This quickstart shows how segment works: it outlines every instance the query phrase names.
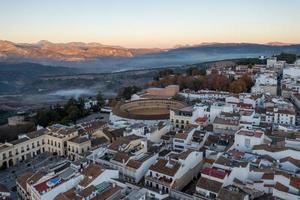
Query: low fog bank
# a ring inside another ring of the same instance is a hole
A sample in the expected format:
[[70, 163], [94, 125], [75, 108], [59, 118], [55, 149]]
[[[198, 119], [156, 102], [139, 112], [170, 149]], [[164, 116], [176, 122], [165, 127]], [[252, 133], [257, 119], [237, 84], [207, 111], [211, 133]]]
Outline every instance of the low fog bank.
[[44, 95], [49, 96], [53, 96], [59, 98], [70, 98], [72, 97], [77, 99], [82, 96], [93, 96], [97, 94], [97, 92], [90, 89], [61, 89], [63, 90], [58, 90]]

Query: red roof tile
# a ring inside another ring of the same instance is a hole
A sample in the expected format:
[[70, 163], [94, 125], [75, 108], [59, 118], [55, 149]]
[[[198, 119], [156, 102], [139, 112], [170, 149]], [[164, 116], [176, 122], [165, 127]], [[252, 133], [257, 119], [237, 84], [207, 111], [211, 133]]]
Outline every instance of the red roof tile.
[[227, 175], [227, 173], [223, 171], [218, 170], [213, 168], [205, 168], [200, 172], [203, 174], [214, 177], [220, 179], [224, 179]]

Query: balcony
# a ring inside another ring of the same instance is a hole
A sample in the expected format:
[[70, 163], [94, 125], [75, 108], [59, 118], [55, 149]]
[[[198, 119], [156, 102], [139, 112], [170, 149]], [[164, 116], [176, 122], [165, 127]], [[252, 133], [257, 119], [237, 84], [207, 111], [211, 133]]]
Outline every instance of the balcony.
[[154, 177], [146, 176], [145, 179], [146, 180], [162, 185], [168, 187], [170, 187], [170, 185], [172, 181], [169, 179], [161, 177], [158, 178]]

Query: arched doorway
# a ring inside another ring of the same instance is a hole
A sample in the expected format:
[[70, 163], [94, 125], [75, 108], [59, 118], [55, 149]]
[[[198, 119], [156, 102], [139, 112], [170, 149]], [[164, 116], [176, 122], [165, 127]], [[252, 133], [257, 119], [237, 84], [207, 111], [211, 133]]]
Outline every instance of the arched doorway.
[[11, 158], [8, 163], [9, 163], [9, 166], [13, 166], [14, 164], [13, 165], [13, 160]]
[[8, 165], [7, 167], [7, 161], [4, 161], [2, 164], [1, 169], [7, 169]]

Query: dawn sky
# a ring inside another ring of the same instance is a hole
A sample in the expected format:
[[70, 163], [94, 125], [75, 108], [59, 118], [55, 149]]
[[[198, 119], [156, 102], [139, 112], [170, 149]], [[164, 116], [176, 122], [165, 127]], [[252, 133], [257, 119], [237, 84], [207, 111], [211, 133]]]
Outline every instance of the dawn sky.
[[68, 42], [72, 41], [91, 42], [98, 42], [109, 45], [118, 45], [128, 47], [172, 47], [179, 44], [195, 44], [205, 42], [241, 42], [264, 43], [277, 41], [291, 43], [300, 43], [300, 0], [0, 0], [0, 39], [16, 42], [36, 42], [43, 39], [55, 42]]

